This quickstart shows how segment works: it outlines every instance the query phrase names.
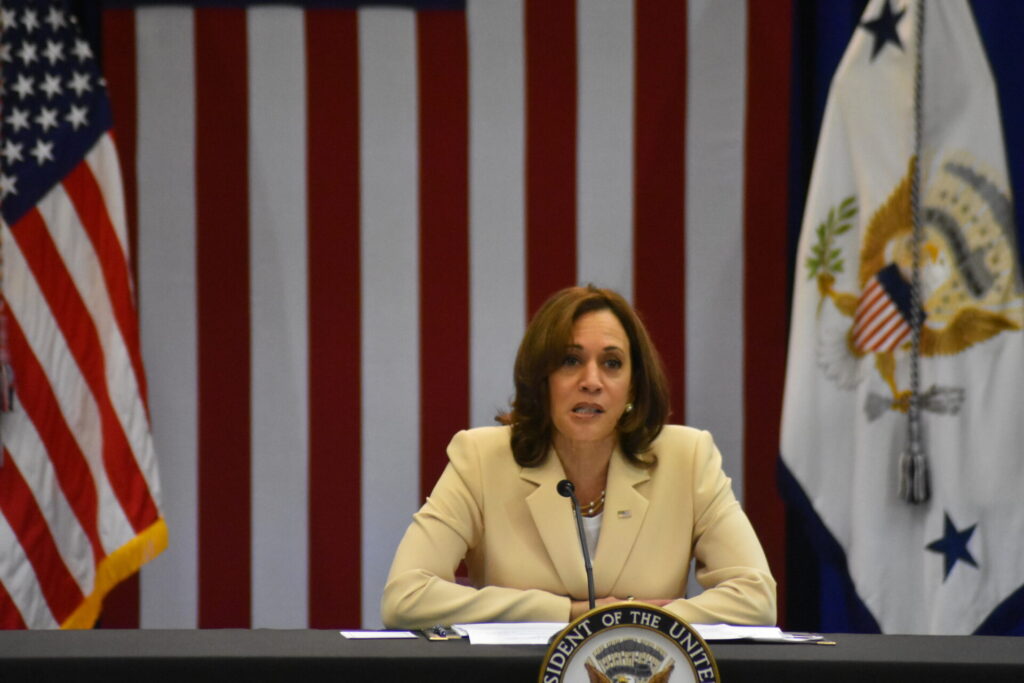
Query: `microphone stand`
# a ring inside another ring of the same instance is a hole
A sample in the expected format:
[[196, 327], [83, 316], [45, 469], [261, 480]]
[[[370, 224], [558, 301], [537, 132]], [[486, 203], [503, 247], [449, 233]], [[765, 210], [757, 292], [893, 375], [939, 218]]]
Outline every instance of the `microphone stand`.
[[580, 507], [575, 492], [575, 486], [568, 480], [561, 480], [556, 487], [560, 495], [570, 498], [573, 510], [582, 551], [587, 578], [588, 590], [589, 609], [593, 610], [596, 605], [593, 572], [590, 554], [587, 545]]

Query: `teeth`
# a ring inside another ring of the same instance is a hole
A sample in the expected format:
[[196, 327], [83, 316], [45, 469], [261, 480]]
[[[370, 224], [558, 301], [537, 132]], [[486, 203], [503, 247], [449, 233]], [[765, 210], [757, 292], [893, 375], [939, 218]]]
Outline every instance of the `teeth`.
[[574, 414], [575, 413], [592, 414], [596, 413], [600, 413], [604, 411], [602, 411], [596, 408], [588, 406], [580, 406], [573, 409]]

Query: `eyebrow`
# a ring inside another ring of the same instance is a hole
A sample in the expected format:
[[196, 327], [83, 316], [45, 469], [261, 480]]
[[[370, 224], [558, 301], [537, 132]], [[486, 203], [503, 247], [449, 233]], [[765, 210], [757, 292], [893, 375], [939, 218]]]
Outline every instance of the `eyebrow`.
[[[602, 351], [617, 351], [625, 353], [623, 348], [613, 345], [603, 347]], [[570, 349], [576, 349], [581, 350], [583, 349], [582, 345], [578, 344], [571, 344], [567, 346]]]

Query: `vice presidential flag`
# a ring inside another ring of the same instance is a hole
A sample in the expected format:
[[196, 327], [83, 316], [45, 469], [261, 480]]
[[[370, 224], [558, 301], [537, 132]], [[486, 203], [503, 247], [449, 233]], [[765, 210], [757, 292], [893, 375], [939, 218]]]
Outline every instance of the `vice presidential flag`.
[[[847, 625], [890, 633], [997, 633], [1019, 628], [1024, 602], [1024, 459], [1020, 445], [1024, 442], [1024, 300], [999, 117], [992, 78], [966, 1], [871, 0], [831, 83], [799, 244], [782, 427], [782, 457], [791, 477], [790, 502], [801, 507], [833, 572], [850, 593], [831, 597], [848, 612]], [[927, 465], [925, 499], [913, 505], [900, 498], [901, 459], [911, 447], [907, 418], [915, 386], [920, 416], [920, 441]], [[846, 616], [824, 614], [823, 628], [841, 626]], [[921, 326], [918, 345], [913, 342], [914, 306]], [[915, 238], [914, 205], [920, 226]]]
[[3, 455], [0, 465], [0, 628], [91, 627], [107, 592], [167, 546], [166, 530], [159, 508], [160, 491], [145, 400], [145, 387], [129, 264], [122, 189], [108, 103], [92, 51], [61, 2], [5, 1], [0, 7], [2, 78], [2, 138], [0, 142], [0, 210], [2, 214], [3, 306], [5, 341], [15, 384], [12, 410], [0, 418]]

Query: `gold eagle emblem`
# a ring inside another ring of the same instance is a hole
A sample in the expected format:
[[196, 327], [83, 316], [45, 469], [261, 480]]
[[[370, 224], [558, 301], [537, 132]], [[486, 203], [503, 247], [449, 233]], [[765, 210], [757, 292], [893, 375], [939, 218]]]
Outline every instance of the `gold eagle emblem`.
[[[1008, 194], [963, 155], [947, 158], [933, 169], [934, 179], [929, 185], [921, 210], [922, 235], [918, 265], [922, 319], [919, 350], [923, 357], [956, 355], [1003, 332], [1022, 330], [1024, 293], [1016, 253], [1012, 206]], [[911, 198], [911, 180], [916, 160], [911, 158], [907, 172], [880, 207], [872, 215], [862, 235], [857, 273], [858, 293], [838, 291], [835, 274], [843, 269], [838, 249], [830, 244], [823, 246], [826, 223], [821, 225], [814, 260], [808, 259], [822, 302], [829, 300], [842, 315], [853, 319], [845, 337], [846, 352], [858, 359], [873, 354], [875, 367], [892, 392], [885, 408], [907, 411], [910, 391], [897, 386], [896, 353], [910, 348], [914, 246]], [[832, 267], [821, 259], [827, 252]]]

